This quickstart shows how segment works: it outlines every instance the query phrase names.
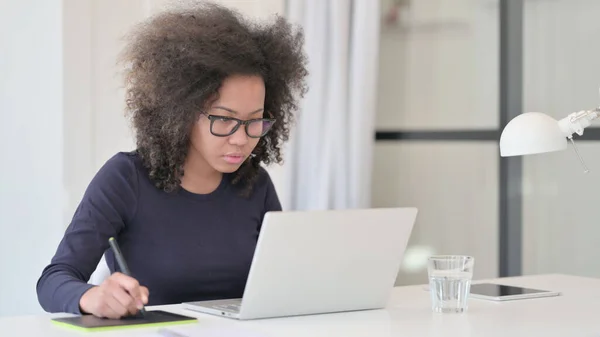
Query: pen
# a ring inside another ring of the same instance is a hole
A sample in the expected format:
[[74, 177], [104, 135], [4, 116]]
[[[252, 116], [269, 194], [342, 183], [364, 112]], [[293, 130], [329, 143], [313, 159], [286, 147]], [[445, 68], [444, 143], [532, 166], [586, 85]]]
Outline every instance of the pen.
[[[123, 273], [124, 274], [128, 276], [132, 277], [131, 273], [124, 258], [118, 245], [116, 239], [115, 241], [114, 237], [110, 237], [109, 239], [109, 243], [113, 251], [119, 267]], [[145, 308], [143, 306], [140, 310], [141, 314], [144, 315], [146, 314]]]

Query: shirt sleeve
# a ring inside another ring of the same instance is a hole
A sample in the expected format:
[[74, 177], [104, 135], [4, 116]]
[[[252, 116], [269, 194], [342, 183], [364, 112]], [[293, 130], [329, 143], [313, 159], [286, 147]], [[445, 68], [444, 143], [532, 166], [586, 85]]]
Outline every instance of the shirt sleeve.
[[37, 283], [37, 292], [38, 300], [43, 309], [48, 312], [63, 312], [81, 314], [79, 302], [82, 295], [93, 286], [87, 283], [108, 246], [108, 239], [112, 236], [116, 237], [123, 227], [135, 214], [137, 203], [137, 171], [133, 162], [128, 154], [120, 153], [108, 160], [91, 181], [49, 265], [45, 267]]

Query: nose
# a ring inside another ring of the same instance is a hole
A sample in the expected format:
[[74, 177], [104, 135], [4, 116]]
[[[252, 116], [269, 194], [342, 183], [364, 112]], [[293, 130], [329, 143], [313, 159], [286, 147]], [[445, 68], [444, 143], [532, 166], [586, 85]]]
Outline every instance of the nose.
[[242, 146], [248, 143], [249, 139], [248, 134], [247, 136], [246, 131], [244, 125], [240, 125], [240, 127], [233, 134], [229, 136], [229, 140], [230, 144], [238, 146]]

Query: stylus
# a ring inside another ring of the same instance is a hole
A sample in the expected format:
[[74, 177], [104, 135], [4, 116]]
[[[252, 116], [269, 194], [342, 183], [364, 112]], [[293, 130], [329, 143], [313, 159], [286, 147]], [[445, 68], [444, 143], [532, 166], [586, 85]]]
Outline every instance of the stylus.
[[[109, 243], [113, 251], [118, 264], [123, 274], [132, 277], [131, 273], [125, 260], [122, 254], [117, 242], [114, 238], [115, 237], [111, 237], [110, 239], [109, 237]], [[146, 314], [145, 308], [143, 306], [140, 311], [141, 314], [144, 315]]]

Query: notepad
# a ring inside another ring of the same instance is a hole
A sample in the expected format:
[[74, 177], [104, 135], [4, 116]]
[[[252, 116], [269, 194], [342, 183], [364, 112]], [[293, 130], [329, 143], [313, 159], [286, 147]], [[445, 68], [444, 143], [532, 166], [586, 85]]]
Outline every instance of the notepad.
[[109, 319], [101, 318], [91, 315], [87, 315], [63, 318], [56, 318], [52, 319], [53, 323], [64, 327], [86, 331], [94, 331], [120, 329], [138, 327], [151, 327], [166, 326], [178, 324], [194, 323], [198, 320], [195, 318], [181, 315], [159, 310], [147, 311], [144, 316], [134, 316], [117, 319]]

